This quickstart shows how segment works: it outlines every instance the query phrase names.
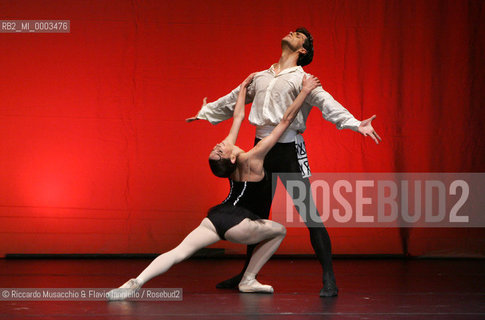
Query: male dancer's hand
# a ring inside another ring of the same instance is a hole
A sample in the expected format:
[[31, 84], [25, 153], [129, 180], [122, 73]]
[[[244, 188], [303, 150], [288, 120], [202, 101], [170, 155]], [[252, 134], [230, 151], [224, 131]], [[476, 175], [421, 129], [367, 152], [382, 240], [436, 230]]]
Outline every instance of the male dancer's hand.
[[190, 123], [190, 122], [198, 120], [196, 116], [188, 118], [187, 118], [184, 120], [188, 123]]
[[[241, 86], [246, 88], [251, 84], [256, 73], [251, 73], [241, 84]], [[187, 118], [184, 120], [188, 123], [198, 120], [197, 116], [193, 116], [193, 117]], [[207, 104], [207, 98], [206, 96], [203, 100], [202, 108], [203, 107]]]
[[[196, 117], [198, 116], [193, 116], [195, 117], [191, 117], [184, 120], [188, 123], [189, 123], [196, 120], [200, 120]], [[207, 103], [207, 97], [204, 97], [202, 107], [204, 107]]]
[[376, 115], [373, 115], [373, 116], [365, 120], [363, 120], [358, 128], [358, 132], [365, 136], [369, 136], [374, 140], [376, 144], [379, 144], [379, 141], [382, 141], [381, 137], [376, 133], [371, 124], [372, 120], [376, 119]]

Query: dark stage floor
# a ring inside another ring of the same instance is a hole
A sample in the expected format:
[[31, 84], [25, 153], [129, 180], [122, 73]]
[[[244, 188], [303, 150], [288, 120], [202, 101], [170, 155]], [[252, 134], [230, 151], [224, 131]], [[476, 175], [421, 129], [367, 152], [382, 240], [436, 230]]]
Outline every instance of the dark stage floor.
[[[341, 294], [335, 298], [320, 298], [318, 294], [321, 287], [320, 267], [315, 259], [273, 259], [263, 269], [258, 278], [261, 282], [274, 285], [274, 295], [254, 294], [242, 294], [234, 290], [220, 290], [215, 288], [215, 283], [231, 275], [242, 266], [242, 259], [193, 259], [175, 266], [168, 273], [152, 280], [144, 287], [161, 288], [183, 288], [183, 301], [145, 301], [125, 302], [81, 301], [0, 301], [0, 318], [5, 319], [175, 319], [403, 319], [485, 319], [485, 260], [412, 260], [390, 259], [335, 259], [335, 269]], [[137, 274], [152, 260], [144, 259], [0, 259], [0, 288], [115, 288]]]

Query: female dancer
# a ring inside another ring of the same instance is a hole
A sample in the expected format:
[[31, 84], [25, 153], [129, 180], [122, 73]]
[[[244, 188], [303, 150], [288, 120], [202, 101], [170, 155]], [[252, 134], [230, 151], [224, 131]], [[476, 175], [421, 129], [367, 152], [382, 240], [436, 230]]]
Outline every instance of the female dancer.
[[257, 199], [265, 194], [264, 190], [271, 187], [271, 179], [264, 173], [263, 164], [265, 156], [274, 145], [296, 117], [307, 95], [320, 84], [318, 79], [312, 76], [303, 79], [303, 89], [292, 104], [286, 111], [280, 124], [275, 127], [271, 134], [260, 141], [250, 151], [245, 152], [235, 145], [241, 124], [244, 118], [246, 91], [255, 74], [251, 74], [241, 85], [236, 105], [234, 110], [233, 123], [228, 136], [220, 143], [215, 146], [209, 156], [209, 163], [214, 174], [219, 177], [229, 177], [231, 188], [229, 195], [221, 204], [210, 209], [206, 218], [175, 248], [159, 256], [136, 278], [131, 279], [120, 287], [112, 290], [107, 295], [108, 300], [124, 300], [149, 280], [167, 271], [171, 266], [188, 258], [198, 250], [223, 239], [242, 244], [257, 244], [253, 255], [238, 287], [241, 292], [258, 292], [273, 293], [273, 288], [269, 285], [263, 285], [256, 280], [256, 276], [259, 271], [277, 249], [285, 236], [286, 230], [284, 226], [273, 221], [259, 218], [255, 213], [266, 209], [257, 207], [265, 202]]

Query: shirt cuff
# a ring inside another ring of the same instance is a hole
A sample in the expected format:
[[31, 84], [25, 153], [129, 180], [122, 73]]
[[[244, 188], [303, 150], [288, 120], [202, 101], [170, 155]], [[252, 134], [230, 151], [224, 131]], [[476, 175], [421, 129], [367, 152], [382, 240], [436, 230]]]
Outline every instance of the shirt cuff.
[[356, 132], [358, 132], [358, 129], [361, 123], [362, 122], [354, 118], [338, 126], [337, 125], [338, 129], [350, 129]]

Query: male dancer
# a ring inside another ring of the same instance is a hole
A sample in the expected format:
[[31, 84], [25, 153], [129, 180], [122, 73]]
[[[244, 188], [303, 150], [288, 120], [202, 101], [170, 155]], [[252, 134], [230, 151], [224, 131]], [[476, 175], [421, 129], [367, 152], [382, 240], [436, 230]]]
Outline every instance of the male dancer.
[[[333, 123], [340, 129], [347, 128], [370, 137], [377, 143], [381, 139], [372, 127], [371, 123], [375, 116], [363, 121], [359, 121], [320, 86], [312, 91], [294, 122], [264, 159], [264, 166], [268, 173], [301, 173], [307, 192], [304, 203], [306, 210], [298, 210], [309, 229], [311, 244], [323, 269], [323, 287], [320, 292], [320, 296], [325, 297], [336, 296], [338, 292], [331, 259], [331, 244], [328, 232], [321, 221], [313, 221], [309, 216], [310, 208], [315, 206], [311, 194], [310, 184], [308, 178], [311, 174], [309, 168], [303, 139], [300, 134], [306, 129], [306, 120], [313, 105], [318, 107], [321, 111], [324, 118]], [[313, 56], [313, 39], [310, 33], [304, 28], [299, 28], [284, 37], [281, 42], [282, 53], [278, 62], [274, 64], [267, 70], [256, 73], [252, 83], [248, 90], [246, 103], [253, 102], [249, 118], [250, 123], [257, 127], [255, 143], [269, 135], [276, 125], [280, 122], [285, 111], [292, 103], [302, 89], [302, 79], [306, 74], [301, 67], [311, 63]], [[201, 119], [216, 124], [231, 117], [238, 95], [239, 87], [230, 93], [209, 104], [204, 104], [196, 116], [186, 119], [187, 122]], [[253, 250], [254, 246], [248, 246], [248, 258], [242, 273], [218, 284], [217, 288], [237, 288]], [[268, 203], [266, 213], [262, 218], [268, 219], [273, 194], [268, 194], [266, 198]], [[286, 180], [283, 175], [279, 177], [286, 188]]]

